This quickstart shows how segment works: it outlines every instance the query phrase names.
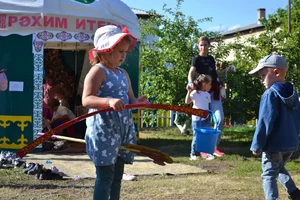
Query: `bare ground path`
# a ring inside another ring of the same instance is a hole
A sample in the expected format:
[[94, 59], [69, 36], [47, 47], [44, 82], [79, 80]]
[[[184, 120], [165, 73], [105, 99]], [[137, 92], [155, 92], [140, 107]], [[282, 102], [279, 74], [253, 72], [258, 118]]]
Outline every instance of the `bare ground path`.
[[[60, 171], [64, 173], [66, 178], [73, 178], [76, 176], [83, 178], [95, 178], [95, 169], [93, 164], [90, 159], [86, 153], [67, 153], [59, 152], [61, 153], [45, 152], [41, 153], [35, 153], [29, 154], [24, 158], [27, 163], [32, 162], [36, 162], [40, 164], [43, 164], [46, 168], [50, 168], [52, 166], [56, 166]], [[198, 166], [194, 166], [183, 164], [177, 163], [169, 164], [162, 166], [154, 164], [150, 158], [142, 156], [136, 156], [133, 165], [125, 165], [125, 172], [134, 175], [148, 175], [167, 174], [172, 175], [187, 174], [191, 174], [206, 173], [207, 171]], [[47, 164], [47, 160], [48, 161], [52, 162]]]

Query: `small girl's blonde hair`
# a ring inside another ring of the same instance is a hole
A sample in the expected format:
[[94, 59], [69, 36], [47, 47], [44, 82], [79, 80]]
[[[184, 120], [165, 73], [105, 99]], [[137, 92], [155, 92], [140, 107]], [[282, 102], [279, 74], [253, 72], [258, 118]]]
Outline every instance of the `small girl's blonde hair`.
[[206, 74], [200, 74], [197, 79], [193, 82], [193, 86], [194, 86], [193, 88], [198, 91], [201, 91], [202, 89], [202, 83], [210, 83], [212, 80], [211, 76]]

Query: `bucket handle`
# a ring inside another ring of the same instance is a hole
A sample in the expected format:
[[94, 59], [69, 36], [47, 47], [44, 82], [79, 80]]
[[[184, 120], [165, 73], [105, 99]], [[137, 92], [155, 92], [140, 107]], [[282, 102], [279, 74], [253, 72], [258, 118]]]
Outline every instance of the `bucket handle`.
[[[211, 116], [213, 119], [214, 124], [216, 125], [217, 124], [217, 120], [215, 115], [213, 111], [209, 110], [208, 111], [208, 116]], [[215, 129], [218, 130], [219, 130], [218, 127], [217, 125]], [[201, 128], [201, 124], [200, 122], [200, 126]], [[200, 119], [201, 119], [201, 118], [200, 117]]]

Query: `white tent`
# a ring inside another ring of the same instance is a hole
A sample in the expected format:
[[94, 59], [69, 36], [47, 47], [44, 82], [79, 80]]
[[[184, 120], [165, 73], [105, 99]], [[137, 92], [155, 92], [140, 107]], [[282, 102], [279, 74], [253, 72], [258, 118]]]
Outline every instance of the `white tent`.
[[18, 33], [18, 34], [22, 35], [35, 33], [40, 30], [62, 31], [61, 30], [72, 32], [82, 32], [90, 34], [94, 33], [97, 28], [106, 24], [115, 24], [119, 26], [127, 26], [130, 32], [132, 32], [138, 39], [140, 34], [136, 16], [126, 4], [119, 0], [42, 0], [0, 0], [0, 35], [6, 35]]
[[[20, 149], [33, 139], [37, 138], [38, 134], [42, 129], [43, 70], [44, 66], [44, 48], [52, 49], [85, 50], [90, 50], [93, 46], [93, 35], [96, 29], [107, 24], [114, 24], [121, 28], [126, 26], [130, 32], [139, 39], [140, 34], [137, 16], [133, 12], [126, 4], [119, 0], [0, 0], [0, 67], [7, 68], [7, 73], [10, 84], [9, 90], [0, 93], [0, 102], [2, 106], [0, 110], [0, 141], [6, 141], [1, 143], [0, 148], [5, 149]], [[85, 59], [81, 78], [79, 82], [79, 90], [81, 90], [83, 79], [86, 73], [89, 69], [89, 64], [87, 59]], [[139, 67], [139, 55], [133, 55], [134, 67], [130, 66], [134, 70], [138, 71]]]

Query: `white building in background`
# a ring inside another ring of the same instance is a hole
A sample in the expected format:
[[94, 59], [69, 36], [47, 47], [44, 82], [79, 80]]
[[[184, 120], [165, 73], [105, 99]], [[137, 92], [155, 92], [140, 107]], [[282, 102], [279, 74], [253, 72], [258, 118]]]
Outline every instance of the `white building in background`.
[[[241, 27], [222, 33], [222, 38], [225, 43], [225, 44], [229, 44], [235, 42], [236, 38], [239, 37], [240, 37], [241, 41], [245, 41], [249, 38], [253, 37], [257, 37], [262, 33], [265, 31], [265, 27], [262, 25], [260, 20], [265, 19], [266, 19], [266, 9], [264, 8], [259, 8], [257, 11], [257, 22], [246, 26]], [[234, 60], [235, 56], [233, 52], [225, 59], [229, 61]]]
[[[146, 21], [151, 17], [147, 12], [148, 11], [140, 10], [142, 9], [131, 8], [131, 9], [137, 16], [139, 20], [143, 20]], [[150, 44], [151, 46], [151, 42], [159, 39], [157, 38], [152, 35], [146, 35], [144, 41], [142, 42], [146, 42]]]

